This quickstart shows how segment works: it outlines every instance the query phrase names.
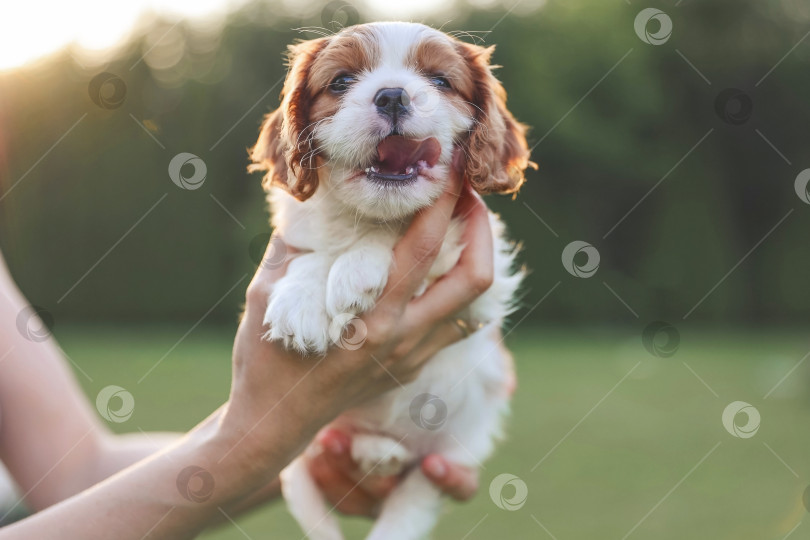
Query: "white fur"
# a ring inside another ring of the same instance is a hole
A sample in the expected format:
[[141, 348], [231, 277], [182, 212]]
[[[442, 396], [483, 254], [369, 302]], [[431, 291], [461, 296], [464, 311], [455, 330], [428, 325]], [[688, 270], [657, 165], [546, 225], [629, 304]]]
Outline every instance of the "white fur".
[[[416, 210], [434, 202], [444, 188], [454, 142], [473, 120], [440, 98], [431, 115], [409, 117], [403, 125], [408, 136], [437, 138], [443, 147], [440, 163], [410, 186], [381, 187], [356, 174], [373, 153], [386, 127], [370, 103], [377, 88], [393, 86], [416, 88], [429, 83], [403, 64], [409, 48], [427, 32], [437, 32], [421, 25], [400, 23], [375, 25], [384, 52], [381, 66], [364, 75], [346, 95], [342, 106], [333, 117], [320, 123], [315, 140], [325, 148], [330, 162], [319, 171], [321, 184], [314, 196], [302, 203], [276, 187], [270, 194], [274, 226], [288, 244], [309, 252], [298, 256], [274, 287], [265, 319], [268, 339], [283, 341], [289, 347], [314, 354], [324, 354], [330, 345], [329, 327], [338, 317], [353, 316], [371, 308], [386, 284], [394, 246]], [[491, 331], [508, 315], [522, 275], [513, 273], [513, 248], [504, 238], [504, 228], [497, 216], [490, 214], [495, 246], [495, 276], [493, 285], [458, 317], [488, 323], [486, 327], [435, 355], [414, 381], [338, 418], [336, 424], [354, 433], [352, 456], [368, 474], [393, 474], [404, 471], [404, 479], [386, 501], [369, 538], [375, 540], [415, 540], [429, 534], [439, 516], [440, 494], [419, 470], [418, 461], [427, 454], [437, 453], [456, 463], [476, 467], [490, 455], [508, 405], [508, 361]], [[293, 514], [309, 537], [318, 540], [342, 539], [337, 521], [308, 473], [305, 453], [284, 470], [281, 476], [284, 496]], [[417, 396], [427, 393], [438, 396], [447, 408], [447, 418], [437, 430], [420, 427], [411, 417], [411, 404]], [[454, 219], [425, 285], [447, 272], [456, 264], [464, 246], [460, 243], [464, 222]]]

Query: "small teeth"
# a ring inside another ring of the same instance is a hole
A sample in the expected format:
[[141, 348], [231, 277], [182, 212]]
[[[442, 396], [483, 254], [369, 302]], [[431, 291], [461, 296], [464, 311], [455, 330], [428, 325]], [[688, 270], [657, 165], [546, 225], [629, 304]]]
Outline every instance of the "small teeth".
[[414, 170], [414, 168], [412, 167], [407, 167], [405, 171], [406, 174], [412, 174]]

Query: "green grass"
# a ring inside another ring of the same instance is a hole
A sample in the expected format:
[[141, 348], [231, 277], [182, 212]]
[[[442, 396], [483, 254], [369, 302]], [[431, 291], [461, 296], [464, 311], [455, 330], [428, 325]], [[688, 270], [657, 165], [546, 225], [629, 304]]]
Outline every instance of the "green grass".
[[[565, 331], [522, 327], [507, 341], [515, 354], [519, 380], [506, 440], [481, 472], [481, 490], [473, 501], [463, 505], [448, 503], [434, 537], [438, 539], [552, 538], [542, 527], [559, 539], [621, 539], [647, 516], [628, 538], [683, 539], [781, 539], [805, 518], [801, 495], [810, 481], [810, 391], [810, 362], [801, 365], [765, 400], [764, 395], [808, 352], [809, 341], [799, 333], [749, 332], [710, 333], [681, 328], [681, 346], [674, 356], [665, 360], [647, 354], [635, 329]], [[231, 329], [199, 328], [184, 340], [139, 384], [138, 380], [176, 344], [187, 328], [141, 328], [129, 329], [58, 327], [56, 336], [77, 366], [77, 376], [91, 400], [106, 385], [115, 384], [130, 390], [136, 399], [135, 414], [125, 423], [111, 426], [118, 431], [187, 430], [225, 400], [229, 386]], [[237, 520], [239, 525], [251, 538], [301, 538], [301, 532], [280, 503]], [[751, 403], [761, 412], [761, 427], [752, 439], [733, 438], [724, 428], [720, 417], [727, 404], [739, 400]], [[528, 485], [526, 505], [515, 511], [501, 510], [491, 500], [488, 487], [493, 478], [502, 473], [515, 474]], [[235, 526], [205, 534], [205, 539], [244, 539]], [[344, 521], [349, 538], [360, 538], [368, 525], [357, 519]], [[806, 538], [810, 524], [803, 524], [790, 538]]]

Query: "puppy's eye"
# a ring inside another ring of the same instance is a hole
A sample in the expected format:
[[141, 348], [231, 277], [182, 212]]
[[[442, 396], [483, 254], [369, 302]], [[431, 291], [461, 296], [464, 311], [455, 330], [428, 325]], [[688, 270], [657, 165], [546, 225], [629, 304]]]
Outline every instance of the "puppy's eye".
[[449, 81], [445, 76], [439, 75], [433, 75], [429, 77], [429, 81], [435, 86], [439, 88], [452, 89]]
[[356, 82], [356, 77], [349, 75], [341, 75], [334, 78], [329, 85], [329, 89], [333, 92], [338, 93], [343, 93], [347, 91], [354, 82]]

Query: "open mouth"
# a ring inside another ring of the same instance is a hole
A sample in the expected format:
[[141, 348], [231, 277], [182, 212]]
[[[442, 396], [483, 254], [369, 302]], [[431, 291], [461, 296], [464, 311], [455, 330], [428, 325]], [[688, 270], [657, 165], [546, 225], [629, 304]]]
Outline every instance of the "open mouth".
[[410, 139], [397, 135], [387, 137], [381, 141], [377, 148], [377, 156], [372, 165], [364, 170], [368, 179], [377, 183], [389, 185], [397, 184], [402, 185], [415, 181], [421, 172], [436, 165], [441, 153], [441, 147], [437, 139], [429, 138], [418, 140]]

